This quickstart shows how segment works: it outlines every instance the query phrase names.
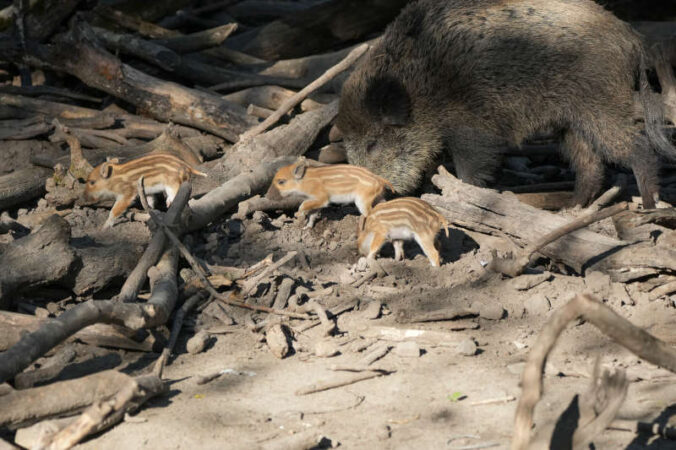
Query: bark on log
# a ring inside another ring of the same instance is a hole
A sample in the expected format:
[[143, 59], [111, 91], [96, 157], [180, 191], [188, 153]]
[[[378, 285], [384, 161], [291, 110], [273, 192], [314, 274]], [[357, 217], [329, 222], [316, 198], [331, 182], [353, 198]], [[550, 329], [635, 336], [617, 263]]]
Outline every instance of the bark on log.
[[2, 85], [0, 88], [0, 92], [16, 95], [19, 95], [33, 97], [45, 96], [56, 97], [99, 104], [104, 100], [101, 98], [75, 92], [66, 89], [53, 86], [42, 85], [34, 86], [24, 86]]
[[187, 231], [193, 231], [204, 227], [236, 207], [242, 201], [254, 195], [259, 194], [267, 190], [274, 175], [278, 169], [295, 161], [297, 157], [283, 157], [259, 164], [250, 172], [245, 172], [230, 179], [221, 186], [211, 191], [199, 199], [189, 202], [192, 214], [185, 227]]
[[133, 269], [141, 255], [137, 246], [128, 242], [120, 241], [108, 244], [96, 243], [89, 245], [74, 247], [79, 261], [73, 269], [69, 278], [65, 283], [76, 295], [81, 296], [100, 291], [112, 283], [126, 278]]
[[3, 269], [0, 273], [0, 308], [4, 307], [9, 300], [9, 296], [18, 288], [25, 288], [42, 285], [61, 280], [68, 274], [77, 258], [75, 253], [69, 245], [70, 233], [70, 227], [66, 221], [57, 215], [53, 215], [35, 232], [8, 245], [0, 256], [0, 265]]
[[[24, 18], [24, 27], [26, 39], [42, 42], [49, 38], [63, 21], [73, 13], [80, 0], [42, 0], [38, 2], [30, 2], [29, 10], [27, 14]], [[6, 22], [0, 21], [0, 31], [5, 30], [12, 22]]]
[[[77, 340], [93, 346], [118, 348], [136, 351], [152, 351], [156, 339], [150, 335], [142, 341], [137, 340], [136, 332], [116, 325], [102, 324], [95, 324], [84, 328], [73, 335], [68, 341]], [[32, 315], [0, 311], [0, 352], [5, 351], [19, 341], [24, 333], [37, 330], [47, 320], [38, 318]]]
[[45, 191], [45, 181], [52, 175], [53, 170], [41, 167], [28, 167], [30, 168], [21, 169], [4, 176], [0, 176], [0, 210], [4, 210], [11, 207], [41, 196]]
[[[140, 110], [164, 121], [173, 121], [207, 131], [234, 142], [241, 133], [257, 122], [248, 116], [243, 108], [206, 93], [184, 87], [175, 83], [164, 81], [148, 75], [123, 63], [98, 45], [93, 32], [84, 22], [76, 22], [67, 34], [58, 38], [54, 46], [50, 47], [32, 45], [27, 49], [32, 59], [48, 64], [51, 68], [67, 72], [77, 77], [86, 84], [109, 93], [133, 104]], [[1, 52], [0, 56], [14, 61], [23, 59], [15, 51]]]
[[264, 26], [233, 37], [226, 41], [225, 46], [268, 60], [295, 58], [317, 53], [336, 47], [340, 43], [358, 40], [371, 33], [381, 29], [395, 17], [408, 0], [332, 0], [320, 4], [294, 15], [275, 21]]
[[238, 28], [236, 23], [225, 24], [218, 27], [187, 35], [171, 37], [155, 40], [154, 43], [172, 50], [180, 54], [195, 52], [204, 49], [220, 45], [233, 32]]
[[13, 428], [33, 423], [45, 418], [54, 417], [62, 414], [73, 413], [86, 407], [95, 401], [112, 397], [121, 387], [125, 385], [130, 376], [113, 370], [108, 370], [77, 379], [64, 381], [26, 390], [15, 390], [0, 397], [0, 426], [6, 426]]
[[[565, 218], [537, 209], [522, 203], [511, 193], [503, 193], [466, 184], [449, 174], [442, 166], [432, 180], [434, 184], [442, 190], [442, 195], [425, 194], [421, 197], [437, 208], [452, 223], [481, 233], [510, 236], [521, 245], [526, 245], [535, 241], [541, 236], [567, 223]], [[643, 269], [651, 269], [655, 273], [676, 271], [676, 250], [667, 246], [653, 245], [649, 243], [632, 244], [586, 230], [580, 230], [563, 237], [539, 251], [547, 257], [566, 263], [580, 274], [589, 269], [604, 271], [614, 276], [622, 272]]]
[[141, 59], [157, 66], [167, 71], [173, 71], [181, 62], [181, 57], [172, 50], [158, 44], [134, 37], [130, 35], [115, 33], [99, 27], [92, 27], [93, 31], [96, 35], [108, 49], [121, 52], [125, 54], [135, 56]]

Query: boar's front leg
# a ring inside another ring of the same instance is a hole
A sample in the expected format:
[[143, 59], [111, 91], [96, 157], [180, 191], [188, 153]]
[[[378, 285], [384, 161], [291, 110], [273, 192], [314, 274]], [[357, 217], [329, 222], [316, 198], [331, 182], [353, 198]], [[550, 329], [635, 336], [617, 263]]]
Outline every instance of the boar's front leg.
[[452, 130], [446, 140], [447, 146], [451, 153], [456, 172], [456, 176], [464, 182], [479, 186], [485, 186], [487, 182], [491, 181], [497, 168], [501, 163], [501, 152], [507, 145], [506, 140], [500, 138], [485, 130], [465, 127]]

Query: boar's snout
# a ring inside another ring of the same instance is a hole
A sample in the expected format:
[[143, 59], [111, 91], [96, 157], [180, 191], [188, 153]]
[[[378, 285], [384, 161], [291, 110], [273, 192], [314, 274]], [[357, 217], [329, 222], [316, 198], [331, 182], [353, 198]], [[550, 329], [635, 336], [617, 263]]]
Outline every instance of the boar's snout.
[[280, 192], [274, 184], [272, 185], [271, 185], [267, 192], [266, 191], [265, 197], [273, 201], [278, 201], [282, 199], [281, 193]]

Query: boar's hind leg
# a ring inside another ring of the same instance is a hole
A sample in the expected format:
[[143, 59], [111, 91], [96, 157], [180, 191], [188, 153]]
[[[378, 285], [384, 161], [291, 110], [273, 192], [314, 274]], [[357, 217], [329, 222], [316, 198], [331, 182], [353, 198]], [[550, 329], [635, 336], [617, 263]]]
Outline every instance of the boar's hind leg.
[[500, 151], [506, 146], [505, 140], [498, 138], [483, 130], [466, 128], [453, 130], [452, 135], [447, 142], [452, 155], [457, 177], [467, 183], [483, 187], [487, 182], [492, 180], [496, 169], [501, 163]]
[[602, 159], [594, 150], [590, 143], [576, 132], [572, 131], [567, 131], [564, 136], [564, 147], [567, 151], [572, 165], [575, 172], [575, 194], [573, 198], [573, 205], [586, 206], [600, 190], [603, 183], [604, 171], [604, 167]]
[[629, 161], [625, 161], [625, 165], [631, 167], [637, 182], [638, 188], [641, 195], [644, 209], [653, 209], [658, 196], [658, 169], [659, 163], [658, 158], [645, 138], [642, 135], [637, 141]]

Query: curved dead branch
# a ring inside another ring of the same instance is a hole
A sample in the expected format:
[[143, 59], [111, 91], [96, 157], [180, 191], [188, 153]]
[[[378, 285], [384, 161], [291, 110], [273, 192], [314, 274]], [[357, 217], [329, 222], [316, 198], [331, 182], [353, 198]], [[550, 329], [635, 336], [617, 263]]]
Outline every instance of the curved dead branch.
[[542, 394], [542, 375], [547, 357], [561, 334], [570, 323], [580, 317], [593, 324], [603, 333], [638, 356], [647, 361], [676, 373], [676, 350], [657, 338], [637, 327], [591, 295], [578, 295], [557, 311], [544, 326], [535, 345], [530, 354], [522, 375], [521, 383], [523, 391], [516, 410], [514, 432], [510, 450], [525, 450], [529, 448], [534, 409]]

